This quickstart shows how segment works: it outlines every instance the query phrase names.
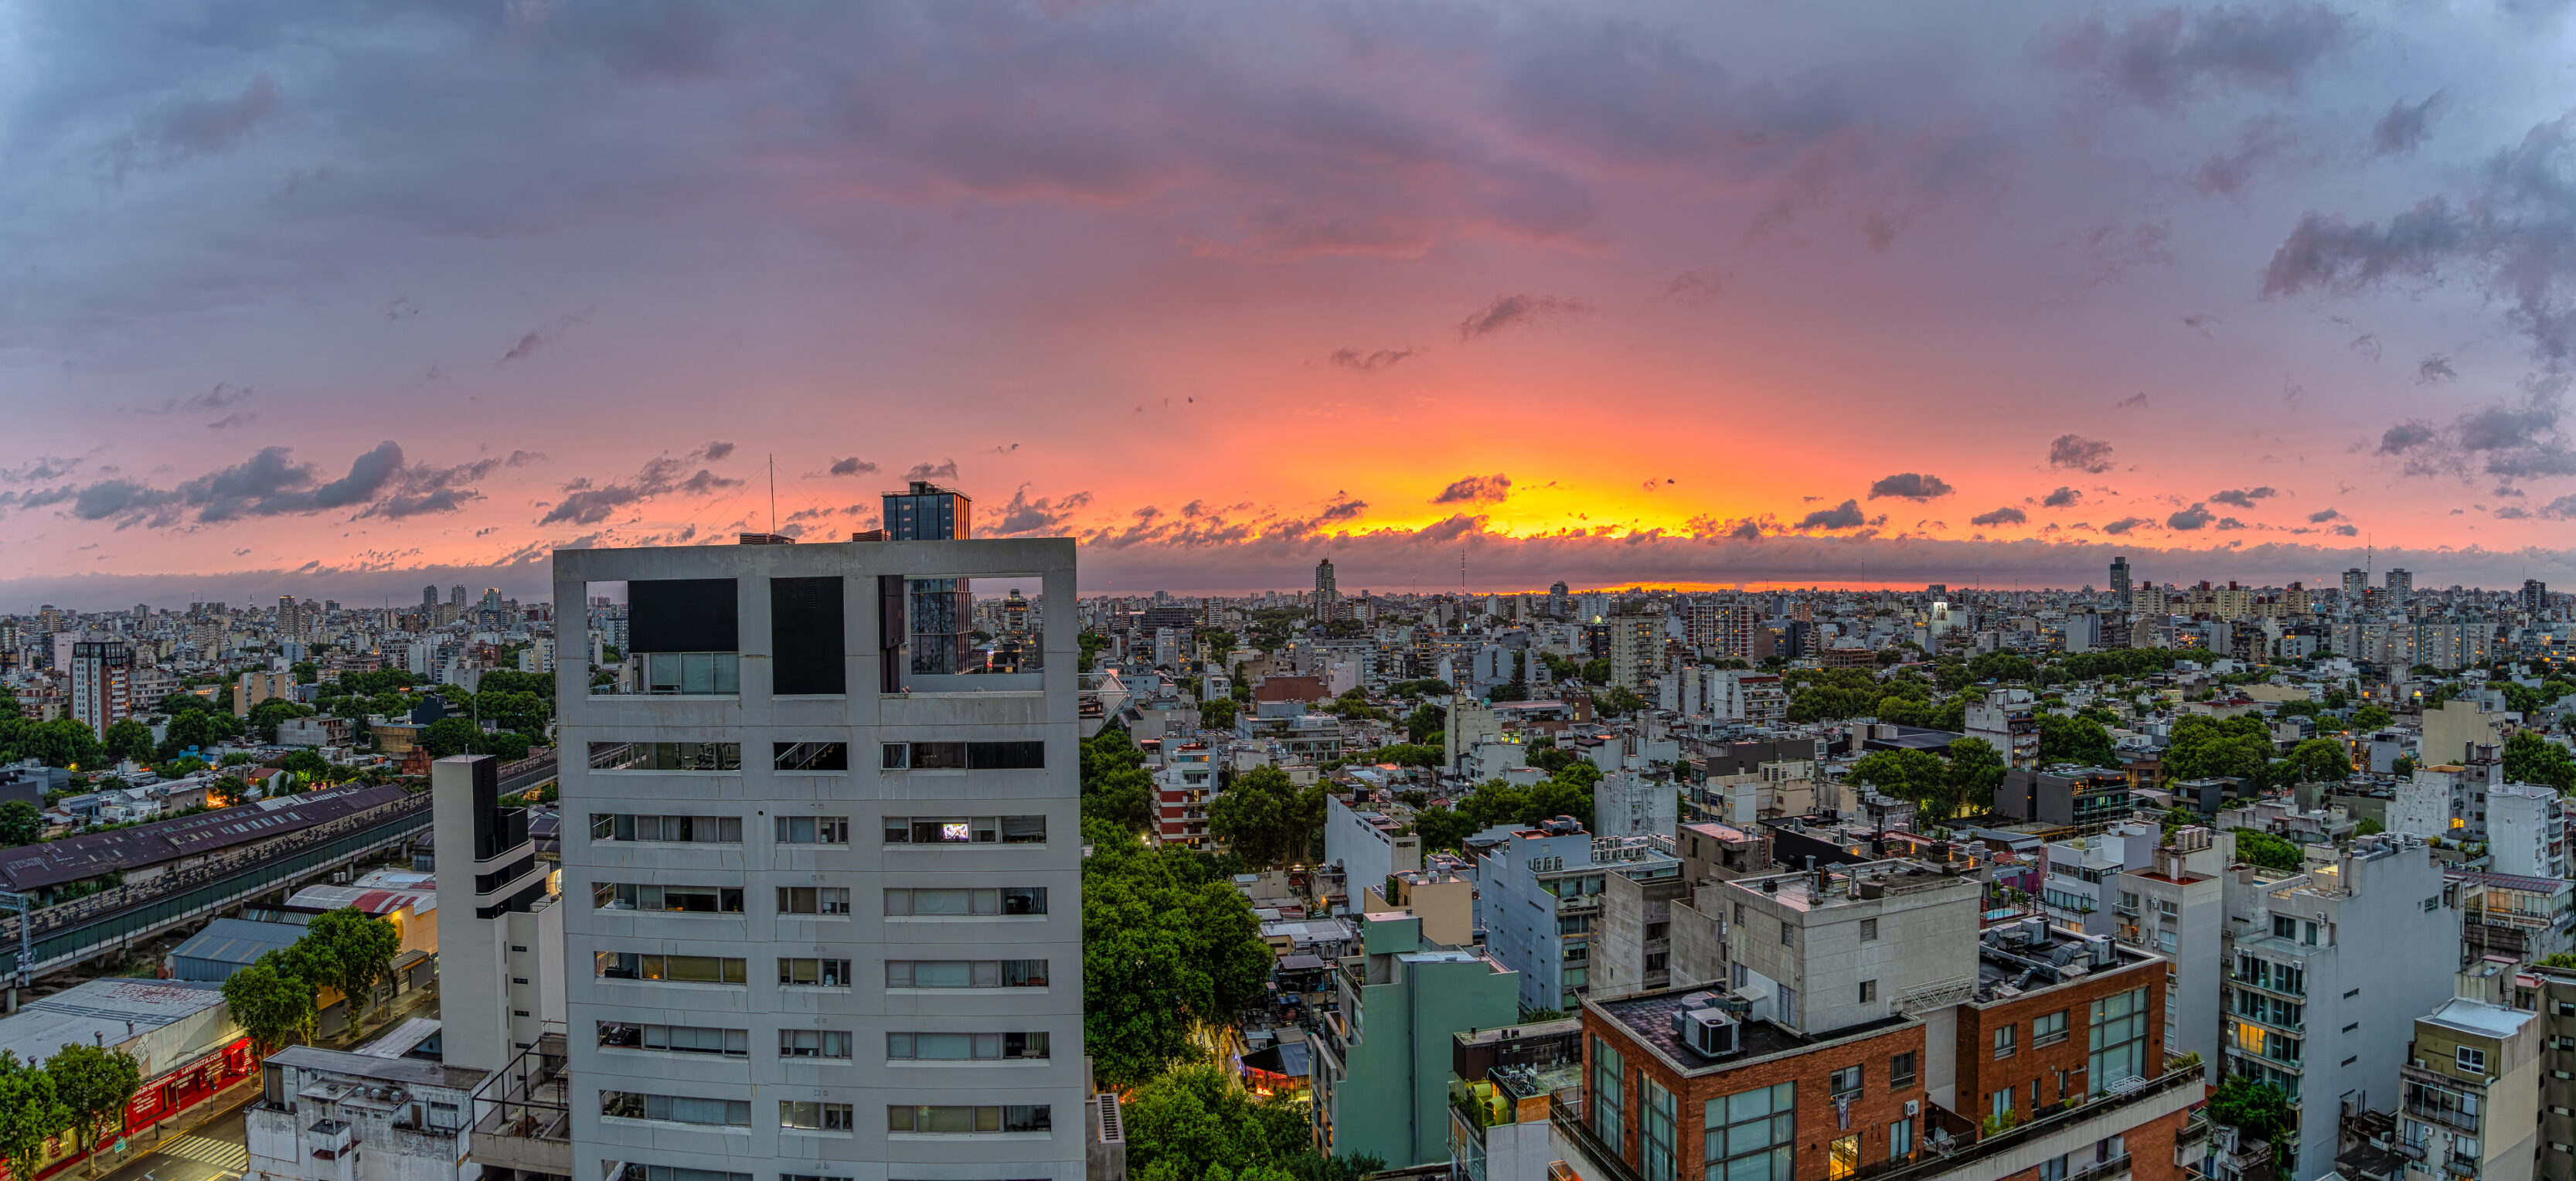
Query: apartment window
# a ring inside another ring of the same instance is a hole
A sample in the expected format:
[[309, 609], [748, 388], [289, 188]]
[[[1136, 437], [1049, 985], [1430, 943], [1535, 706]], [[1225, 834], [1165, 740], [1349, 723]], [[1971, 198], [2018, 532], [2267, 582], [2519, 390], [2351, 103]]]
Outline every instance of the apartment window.
[[848, 891], [845, 887], [776, 887], [778, 913], [789, 915], [845, 916], [850, 914]]
[[1743, 926], [1746, 921], [1746, 910], [1743, 903], [1733, 903], [1733, 923], [1737, 926]]
[[592, 836], [593, 840], [631, 842], [739, 844], [743, 838], [740, 817], [613, 814], [592, 814]]
[[1708, 1176], [1731, 1181], [1792, 1181], [1794, 1157], [1794, 1082], [1780, 1084], [1708, 1101], [1705, 1112], [1704, 1159]]
[[846, 693], [844, 585], [841, 577], [770, 578], [773, 692], [781, 696]]
[[2121, 891], [2118, 894], [2118, 905], [2122, 908], [2135, 912], [2139, 907], [2139, 896], [2133, 892]]
[[788, 1058], [814, 1058], [847, 1059], [852, 1057], [852, 1035], [846, 1031], [781, 1029], [779, 1055]]
[[817, 1175], [781, 1173], [778, 1181], [852, 1181], [852, 1178]]
[[686, 913], [740, 913], [744, 910], [742, 889], [737, 887], [701, 886], [666, 886], [603, 882], [594, 884], [594, 905], [596, 909]]
[[2297, 932], [2297, 921], [2290, 916], [2274, 915], [2272, 919], [2272, 934], [2276, 937], [2286, 939], [2295, 939]]
[[1046, 825], [1044, 816], [1005, 816], [1001, 817], [885, 817], [883, 826], [885, 843], [923, 845], [995, 843], [1016, 844], [1037, 844], [1046, 841]]
[[811, 817], [780, 816], [775, 818], [776, 842], [783, 844], [816, 844], [845, 845], [849, 843], [849, 819], [841, 816]]
[[1858, 988], [1858, 1002], [1864, 1004], [1875, 1002], [1876, 984], [1874, 980], [1860, 981]]
[[601, 1115], [606, 1118], [642, 1119], [698, 1125], [748, 1127], [750, 1123], [750, 1105], [749, 1101], [648, 1094], [601, 1090]]
[[2455, 1050], [2455, 1064], [2460, 1071], [2483, 1075], [2486, 1070], [2486, 1053], [2483, 1049], [2466, 1046], [2457, 1046]]
[[1047, 985], [1047, 961], [1031, 959], [1015, 960], [952, 960], [932, 961], [886, 960], [887, 988], [954, 988], [1043, 987]]
[[789, 958], [783, 957], [778, 960], [778, 984], [788, 986], [819, 987], [850, 987], [852, 980], [849, 959]]
[[2017, 1025], [2006, 1025], [1993, 1030], [1993, 1058], [1998, 1059], [2011, 1058], [2017, 1051]]
[[2140, 988], [2093, 1001], [2090, 1012], [2087, 1084], [2091, 1096], [2100, 1096], [2113, 1085], [2134, 1078], [2143, 1077], [2148, 1065], [2146, 1054], [2148, 1033], [2149, 1002], [2148, 989]]
[[1784, 919], [1780, 924], [1779, 941], [1782, 945], [1793, 945], [1795, 929], [1790, 922]]
[[2000, 1120], [2007, 1118], [2013, 1109], [2014, 1091], [2008, 1087], [1990, 1093], [1990, 1117]]
[[601, 1048], [618, 1048], [739, 1057], [747, 1056], [748, 1034], [746, 1030], [602, 1021], [596, 1023], [598, 1044]]
[[1047, 913], [1047, 890], [1043, 887], [987, 887], [983, 888], [893, 888], [884, 891], [885, 915], [922, 917], [945, 916], [1042, 915]]
[[1914, 1085], [1916, 1078], [1916, 1056], [1912, 1051], [1891, 1056], [1890, 1062], [1890, 1090], [1900, 1090]]
[[894, 1133], [941, 1135], [992, 1133], [1044, 1133], [1052, 1130], [1049, 1105], [1011, 1105], [1007, 1106], [929, 1106], [888, 1108], [888, 1131]]
[[627, 1162], [618, 1172], [614, 1181], [752, 1181], [751, 1174]]
[[1879, 936], [1878, 920], [1874, 918], [1865, 918], [1860, 921], [1860, 940], [1865, 941], [1875, 941]]
[[1592, 1108], [1590, 1114], [1594, 1134], [1611, 1145], [1625, 1145], [1624, 1109], [1624, 1059], [1606, 1040], [1596, 1037], [1592, 1041]]
[[747, 983], [746, 960], [738, 958], [601, 951], [595, 954], [595, 974], [600, 978], [638, 981], [725, 984], [730, 985]]
[[885, 770], [968, 770], [1039, 769], [1045, 767], [1045, 744], [1041, 741], [1007, 741], [1003, 742], [923, 742], [882, 744], [881, 768]]
[[741, 770], [741, 744], [717, 742], [591, 742], [588, 747], [590, 769], [601, 771], [635, 770], [640, 771], [729, 772]]
[[784, 1129], [848, 1132], [855, 1130], [852, 1104], [781, 1100], [779, 1104], [779, 1126]]
[[779, 742], [773, 744], [773, 768], [778, 771], [801, 772], [840, 772], [849, 770], [847, 744], [839, 742]]
[[887, 1057], [891, 1060], [943, 1061], [948, 1060], [1042, 1060], [1050, 1058], [1050, 1035], [1043, 1031], [993, 1033], [931, 1032], [890, 1032], [887, 1036]]
[[2068, 1023], [2069, 1011], [2059, 1011], [2033, 1019], [2033, 1047], [2050, 1045], [2064, 1040], [2068, 1035]]
[[1674, 1176], [1677, 1132], [1676, 1103], [1675, 1096], [1652, 1080], [1641, 1075], [1641, 1091], [1639, 1144], [1645, 1176], [1662, 1178]]
[[1903, 1160], [1913, 1153], [1913, 1120], [1909, 1118], [1894, 1120], [1889, 1126], [1890, 1160]]
[[1863, 1069], [1858, 1064], [1833, 1071], [1829, 1077], [1830, 1097], [1837, 1100], [1859, 1098], [1863, 1090]]

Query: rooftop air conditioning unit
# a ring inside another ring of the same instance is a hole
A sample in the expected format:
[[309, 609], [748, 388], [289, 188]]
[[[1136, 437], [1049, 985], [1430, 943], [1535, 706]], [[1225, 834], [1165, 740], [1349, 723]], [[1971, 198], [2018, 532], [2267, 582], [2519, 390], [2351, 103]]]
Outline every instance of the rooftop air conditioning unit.
[[1674, 1032], [1678, 1040], [1694, 1052], [1705, 1057], [1716, 1057], [1736, 1053], [1738, 1045], [1738, 1025], [1734, 1018], [1718, 1009], [1678, 1010], [1673, 1015]]

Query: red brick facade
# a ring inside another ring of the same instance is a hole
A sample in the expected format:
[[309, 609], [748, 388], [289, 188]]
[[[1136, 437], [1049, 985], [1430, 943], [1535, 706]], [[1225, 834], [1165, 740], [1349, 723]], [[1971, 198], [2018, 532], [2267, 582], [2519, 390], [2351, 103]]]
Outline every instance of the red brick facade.
[[[2008, 1086], [2015, 1090], [2011, 1108], [2023, 1120], [2062, 1101], [2082, 1102], [2088, 1092], [2089, 1016], [2095, 1000], [2143, 987], [2148, 990], [2147, 1043], [2144, 1059], [2148, 1078], [2162, 1073], [2165, 963], [2152, 960], [2094, 974], [2025, 996], [1978, 1005], [1972, 1002], [1958, 1005], [1956, 1092], [1959, 1114], [1980, 1121], [1992, 1112], [1991, 1094]], [[2066, 1013], [2064, 1036], [2048, 1045], [2037, 1045], [2034, 1022], [2060, 1012]], [[2014, 1051], [2009, 1057], [1996, 1057], [1995, 1031], [2008, 1027], [2014, 1030]], [[2032, 1101], [2034, 1082], [2038, 1085], [2036, 1105]]]
[[[1686, 1077], [1668, 1067], [1618, 1023], [1588, 1009], [1584, 1013], [1584, 1089], [1589, 1103], [1595, 1039], [1606, 1039], [1623, 1058], [1625, 1099], [1619, 1150], [1631, 1168], [1643, 1170], [1639, 1130], [1639, 1078], [1649, 1079], [1676, 1096], [1676, 1164], [1679, 1177], [1698, 1179], [1704, 1167], [1707, 1101], [1787, 1082], [1795, 1082], [1795, 1175], [1798, 1181], [1824, 1181], [1829, 1175], [1830, 1143], [1838, 1138], [1857, 1137], [1858, 1161], [1864, 1169], [1888, 1160], [1890, 1125], [1905, 1118], [1905, 1103], [1924, 1100], [1925, 1029], [1912, 1022], [1877, 1034], [1773, 1057], [1715, 1073]], [[1862, 1069], [1862, 1093], [1850, 1106], [1846, 1124], [1830, 1095], [1833, 1072], [1856, 1065]], [[1890, 1086], [1891, 1059], [1911, 1053], [1915, 1079], [1903, 1087]], [[1919, 1149], [1928, 1124], [1918, 1115], [1912, 1125], [1912, 1144]]]

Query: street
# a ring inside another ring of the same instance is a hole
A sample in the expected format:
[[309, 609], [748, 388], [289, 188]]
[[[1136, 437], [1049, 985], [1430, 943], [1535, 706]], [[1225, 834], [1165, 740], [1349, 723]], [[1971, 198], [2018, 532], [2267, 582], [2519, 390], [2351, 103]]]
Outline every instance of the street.
[[[245, 1089], [232, 1110], [185, 1133], [167, 1135], [156, 1146], [152, 1132], [144, 1132], [134, 1138], [138, 1145], [151, 1151], [106, 1176], [111, 1181], [235, 1181], [242, 1176], [247, 1161], [245, 1118], [242, 1107], [257, 1092]], [[84, 1175], [78, 1168], [60, 1175], [59, 1181], [75, 1181]]]

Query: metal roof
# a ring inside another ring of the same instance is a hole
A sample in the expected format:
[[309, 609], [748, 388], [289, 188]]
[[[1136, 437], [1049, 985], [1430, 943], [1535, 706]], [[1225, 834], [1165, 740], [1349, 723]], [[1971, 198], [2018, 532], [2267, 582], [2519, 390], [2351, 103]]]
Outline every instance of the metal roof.
[[137, 869], [192, 856], [201, 856], [291, 833], [404, 798], [408, 791], [393, 784], [291, 796], [108, 832], [83, 835], [0, 851], [0, 877], [10, 890], [34, 890], [97, 876], [113, 871]]
[[0, 1051], [15, 1052], [20, 1062], [42, 1061], [67, 1044], [121, 1045], [142, 1034], [224, 1004], [219, 983], [112, 978], [91, 981], [26, 1004], [19, 1013], [0, 1020]]
[[[218, 917], [197, 934], [167, 953], [175, 971], [183, 973], [181, 979], [193, 981], [228, 979], [232, 970], [252, 964], [267, 952], [293, 946], [308, 930], [300, 925]], [[193, 973], [186, 961], [222, 971], [219, 977]]]

